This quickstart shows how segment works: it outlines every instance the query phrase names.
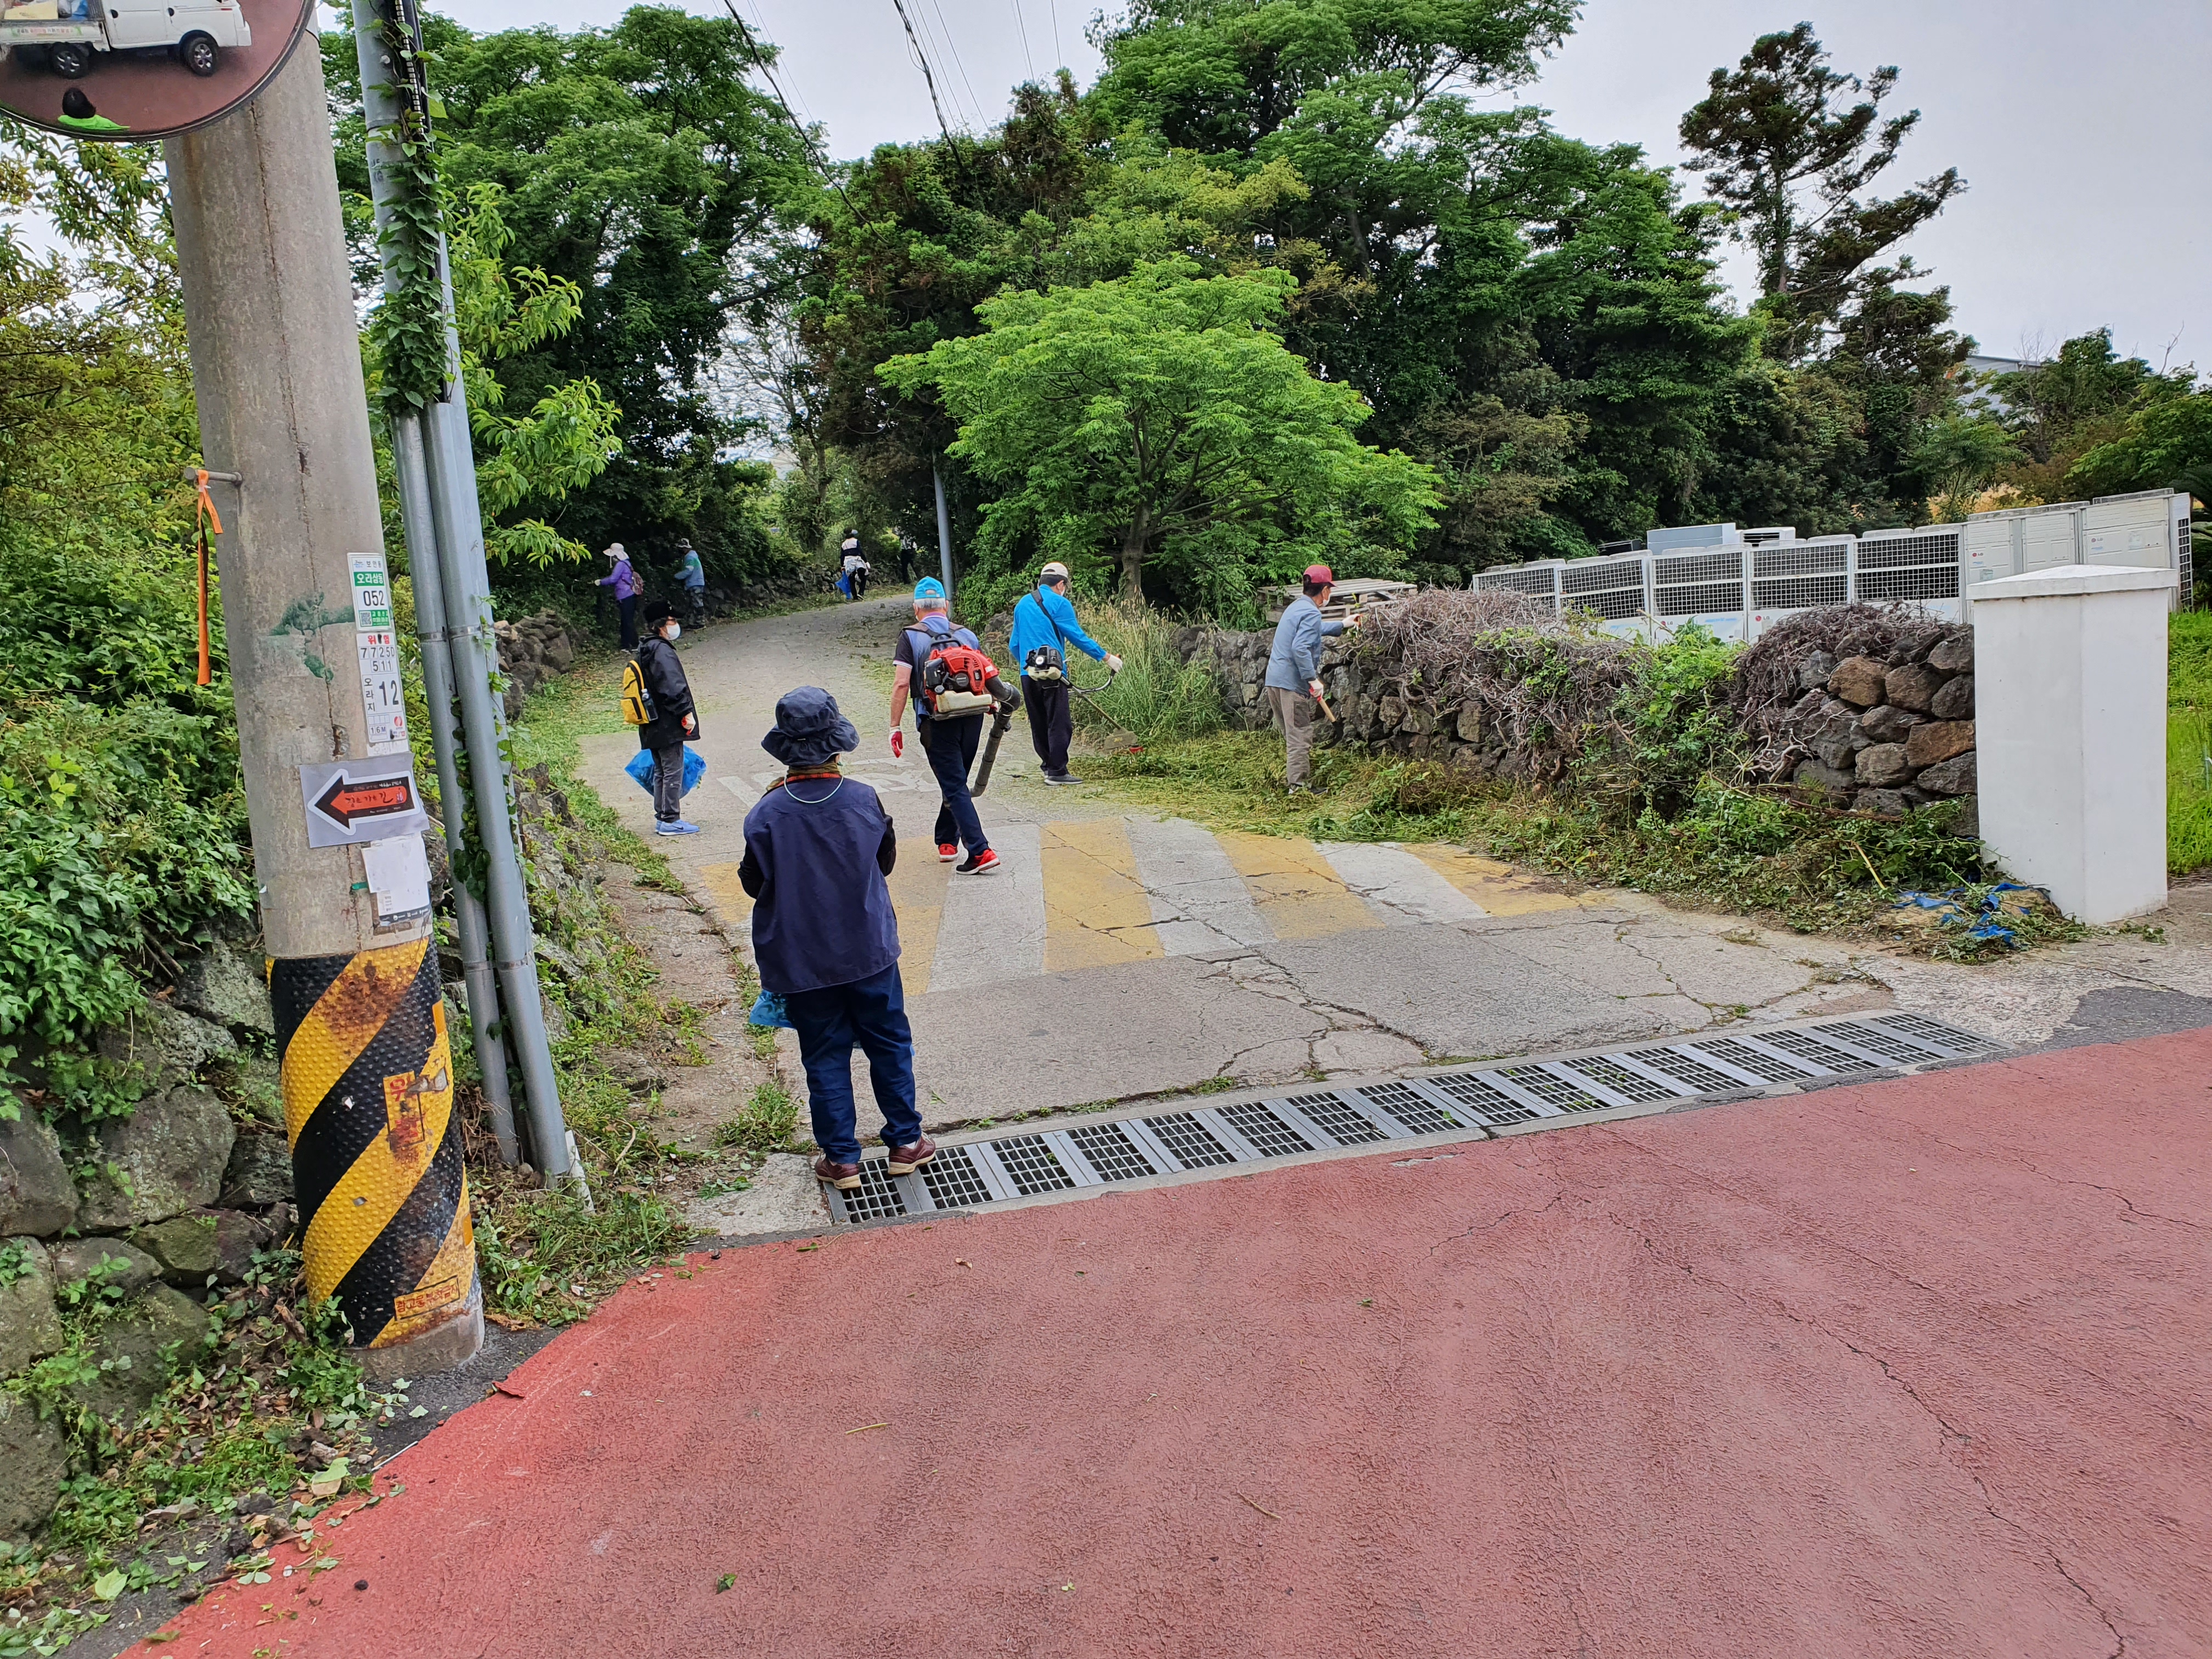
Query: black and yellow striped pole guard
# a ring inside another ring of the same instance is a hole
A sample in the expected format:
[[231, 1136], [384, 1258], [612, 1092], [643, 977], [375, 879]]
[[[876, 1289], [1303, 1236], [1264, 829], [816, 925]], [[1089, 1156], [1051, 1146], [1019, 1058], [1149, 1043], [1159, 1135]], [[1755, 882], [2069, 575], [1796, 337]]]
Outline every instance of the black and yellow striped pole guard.
[[275, 960], [270, 975], [307, 1286], [316, 1298], [336, 1297], [361, 1348], [387, 1348], [410, 1342], [474, 1311], [481, 1301], [438, 962], [428, 938], [356, 954]]

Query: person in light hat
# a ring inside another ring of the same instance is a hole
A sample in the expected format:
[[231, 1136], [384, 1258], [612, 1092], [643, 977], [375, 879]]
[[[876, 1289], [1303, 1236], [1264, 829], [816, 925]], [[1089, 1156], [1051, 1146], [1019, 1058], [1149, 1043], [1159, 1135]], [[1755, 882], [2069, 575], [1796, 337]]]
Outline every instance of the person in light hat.
[[1104, 649], [1082, 628], [1067, 592], [1070, 579], [1066, 565], [1053, 561], [1044, 565], [1031, 592], [1016, 605], [1012, 623], [1010, 653], [1021, 667], [1021, 687], [1031, 739], [1048, 784], [1069, 784], [1079, 781], [1068, 774], [1068, 750], [1073, 734], [1066, 652], [1071, 644], [1118, 674], [1122, 659]]
[[620, 644], [625, 649], [635, 651], [639, 644], [636, 623], [639, 599], [643, 586], [621, 543], [613, 543], [605, 550], [604, 556], [610, 562], [609, 574], [597, 580], [596, 586], [611, 588], [617, 601], [620, 619]]
[[916, 1106], [911, 1027], [904, 1008], [897, 923], [886, 880], [897, 858], [895, 826], [874, 788], [842, 775], [837, 756], [859, 747], [859, 734], [826, 690], [802, 685], [779, 700], [775, 725], [761, 745], [787, 769], [747, 814], [739, 882], [754, 902], [750, 933], [762, 986], [781, 1006], [798, 1036], [806, 1078], [818, 1177], [845, 1191], [860, 1186], [860, 1157], [850, 1060], [856, 1044], [866, 1054], [891, 1175], [910, 1174], [935, 1157]]
[[1334, 584], [1330, 567], [1316, 563], [1304, 571], [1301, 595], [1286, 608], [1275, 629], [1265, 683], [1266, 695], [1285, 732], [1286, 786], [1292, 795], [1307, 793], [1314, 715], [1323, 693], [1320, 666], [1323, 639], [1343, 634], [1346, 622], [1322, 617]]

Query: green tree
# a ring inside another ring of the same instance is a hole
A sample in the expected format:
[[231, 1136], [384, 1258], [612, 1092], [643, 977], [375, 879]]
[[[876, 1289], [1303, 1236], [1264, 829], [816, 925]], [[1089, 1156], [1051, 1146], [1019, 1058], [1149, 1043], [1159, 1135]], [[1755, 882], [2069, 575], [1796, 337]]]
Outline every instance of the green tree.
[[2212, 499], [2212, 391], [2199, 390], [2156, 399], [2130, 416], [2118, 435], [2085, 452], [2065, 475], [2067, 489], [2083, 496], [2158, 489], [2185, 489], [2201, 500]]
[[1707, 97], [1684, 115], [1679, 133], [1684, 147], [1708, 164], [1706, 186], [1735, 218], [1734, 235], [1753, 249], [1767, 308], [1776, 322], [1769, 348], [1784, 362], [1800, 362], [1817, 349], [1826, 331], [1870, 293], [1911, 271], [1869, 272], [1870, 264], [1941, 210], [1966, 185], [1953, 167], [1892, 198], [1862, 199], [1862, 194], [1895, 161], [1903, 142], [1920, 120], [1917, 110], [1884, 118], [1880, 106], [1896, 88], [1897, 67], [1881, 67], [1865, 77], [1834, 70], [1808, 22], [1758, 39], [1735, 70], [1713, 70]]
[[1437, 501], [1428, 468], [1362, 447], [1352, 434], [1368, 411], [1355, 391], [1316, 379], [1273, 331], [1293, 280], [1279, 271], [1203, 279], [1194, 261], [1143, 263], [1127, 277], [1082, 288], [1006, 293], [978, 307], [987, 331], [884, 364], [884, 380], [908, 395], [934, 385], [961, 430], [954, 452], [1005, 492], [985, 510], [986, 543], [1006, 556], [1027, 542], [1061, 556], [1111, 556], [1126, 593], [1139, 599], [1156, 548], [1184, 591], [1212, 600], [1243, 592], [1255, 569], [1282, 576], [1312, 557], [1346, 556], [1373, 545], [1403, 550], [1429, 522]]
[[[720, 458], [737, 432], [716, 408], [709, 379], [742, 279], [736, 252], [774, 220], [777, 204], [805, 183], [804, 146], [747, 74], [774, 51], [732, 19], [696, 17], [672, 7], [636, 6], [611, 27], [563, 33], [547, 27], [479, 35], [435, 15], [424, 23], [443, 112], [434, 124], [444, 174], [455, 190], [498, 185], [511, 265], [574, 285], [580, 307], [575, 326], [486, 360], [508, 409], [536, 410], [546, 398], [588, 380], [620, 413], [621, 452], [601, 475], [574, 489], [559, 516], [564, 539], [593, 544], [618, 538], [639, 551], [743, 513], [760, 480]], [[341, 184], [366, 197], [357, 65], [349, 34], [334, 30], [324, 41], [325, 74], [337, 112]], [[350, 221], [362, 286], [374, 283], [374, 245], [365, 214]]]

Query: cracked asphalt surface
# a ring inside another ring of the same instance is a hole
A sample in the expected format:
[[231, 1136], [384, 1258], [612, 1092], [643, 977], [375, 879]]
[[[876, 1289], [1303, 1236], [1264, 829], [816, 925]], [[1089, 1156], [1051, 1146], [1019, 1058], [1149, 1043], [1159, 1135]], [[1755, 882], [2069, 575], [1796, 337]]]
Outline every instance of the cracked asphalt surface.
[[[1334, 848], [1256, 836], [1210, 836], [1194, 823], [1127, 815], [1104, 789], [1044, 787], [1020, 722], [1008, 734], [981, 813], [1010, 867], [1000, 877], [950, 878], [924, 839], [937, 799], [925, 766], [888, 757], [888, 653], [904, 604], [892, 599], [708, 629], [681, 646], [700, 705], [709, 776], [686, 807], [703, 834], [659, 845], [733, 939], [745, 938], [748, 905], [735, 880], [744, 808], [778, 769], [757, 747], [781, 694], [802, 683], [831, 689], [863, 736], [849, 769], [880, 789], [904, 837], [895, 884], [926, 1120], [934, 1127], [1206, 1085], [1380, 1076], [1429, 1065], [1696, 1031], [1745, 1018], [1785, 1018], [1896, 1006], [1960, 1021], [2019, 1048], [2064, 1039], [2087, 995], [2135, 997], [2155, 1011], [2112, 1034], [2203, 1024], [2212, 1013], [2212, 886], [2179, 892], [2163, 940], [2112, 934], [2014, 963], [1969, 969], [1758, 927], [1739, 918], [1674, 912], [1646, 896], [1614, 890], [1564, 895], [1553, 883], [1445, 848]], [[621, 735], [586, 740], [586, 775], [634, 828], [651, 828], [647, 797], [621, 774], [635, 741]]]
[[512, 1371], [504, 1393], [461, 1412], [390, 1467], [407, 1491], [325, 1540], [339, 1565], [319, 1578], [222, 1593], [176, 1621], [179, 1654], [493, 1656], [577, 1650], [860, 1656], [1791, 1655], [1793, 1659], [2173, 1659], [2212, 1652], [2212, 1405], [2201, 1358], [2212, 1334], [2212, 1030], [2071, 1047], [1940, 1073], [1398, 1156], [1388, 1151], [1193, 1185], [731, 1249], [638, 1285]]

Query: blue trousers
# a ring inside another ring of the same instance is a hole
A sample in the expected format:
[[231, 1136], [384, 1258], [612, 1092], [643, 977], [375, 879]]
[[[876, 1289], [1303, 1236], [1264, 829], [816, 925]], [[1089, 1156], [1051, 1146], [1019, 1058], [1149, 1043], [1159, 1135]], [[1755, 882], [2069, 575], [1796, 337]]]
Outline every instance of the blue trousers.
[[851, 1071], [851, 1054], [856, 1043], [867, 1056], [876, 1103], [884, 1119], [884, 1139], [888, 1146], [910, 1146], [921, 1138], [922, 1123], [916, 1104], [912, 1038], [897, 963], [867, 979], [787, 995], [787, 1013], [798, 1036], [807, 1080], [813, 1139], [833, 1162], [856, 1163], [860, 1157]]
[[931, 769], [940, 787], [942, 803], [933, 832], [937, 844], [950, 845], [957, 838], [972, 855], [989, 849], [972, 797], [968, 780], [979, 750], [988, 715], [981, 713], [919, 722]]

